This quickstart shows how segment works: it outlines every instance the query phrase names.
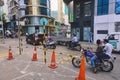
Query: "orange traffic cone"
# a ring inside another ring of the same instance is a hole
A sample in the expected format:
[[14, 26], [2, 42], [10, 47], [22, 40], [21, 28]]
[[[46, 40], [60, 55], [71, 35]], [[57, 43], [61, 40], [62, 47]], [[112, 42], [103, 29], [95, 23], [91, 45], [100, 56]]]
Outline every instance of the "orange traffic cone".
[[84, 55], [82, 58], [82, 62], [80, 67], [80, 71], [78, 77], [75, 78], [75, 80], [86, 80], [85, 77], [85, 62]]
[[9, 60], [13, 59], [11, 47], [10, 45], [9, 48], [8, 59]]
[[54, 69], [57, 68], [55, 60], [55, 53], [53, 49], [52, 54], [51, 62], [50, 66], [47, 67]]
[[36, 47], [35, 45], [34, 49], [32, 61], [37, 61], [38, 60], [37, 57]]

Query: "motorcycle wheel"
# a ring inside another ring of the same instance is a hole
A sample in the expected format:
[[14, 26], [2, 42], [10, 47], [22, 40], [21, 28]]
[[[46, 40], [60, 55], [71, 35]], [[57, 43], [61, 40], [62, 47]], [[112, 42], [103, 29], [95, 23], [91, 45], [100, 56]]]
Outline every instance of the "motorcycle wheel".
[[104, 61], [103, 66], [100, 68], [105, 72], [109, 72], [113, 70], [113, 63], [109, 61]]
[[67, 43], [67, 48], [70, 49], [70, 45], [71, 44]]
[[81, 45], [79, 45], [76, 47], [78, 51], [81, 51]]
[[78, 57], [77, 59], [77, 57], [73, 57], [72, 59], [72, 63], [74, 67], [79, 68], [80, 68], [81, 62], [81, 58]]
[[51, 45], [51, 49], [55, 49], [56, 47], [56, 45]]

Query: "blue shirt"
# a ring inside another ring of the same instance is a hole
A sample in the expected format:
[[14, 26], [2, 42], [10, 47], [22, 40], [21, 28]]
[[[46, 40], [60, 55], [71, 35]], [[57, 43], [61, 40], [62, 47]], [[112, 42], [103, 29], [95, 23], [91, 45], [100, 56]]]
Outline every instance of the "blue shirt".
[[76, 36], [75, 35], [72, 39], [72, 42], [78, 42], [78, 40]]

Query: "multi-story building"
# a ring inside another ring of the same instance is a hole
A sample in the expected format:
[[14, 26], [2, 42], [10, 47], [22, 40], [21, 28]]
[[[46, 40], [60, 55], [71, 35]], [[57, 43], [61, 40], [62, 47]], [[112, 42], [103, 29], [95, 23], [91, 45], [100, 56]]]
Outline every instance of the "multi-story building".
[[71, 30], [72, 34], [76, 34], [79, 40], [82, 41], [88, 41], [89, 39], [89, 35], [91, 31], [93, 34], [94, 24], [93, 26], [94, 20], [94, 0], [64, 0], [64, 2], [68, 5], [69, 9], [69, 22], [71, 26]]
[[78, 38], [79, 36], [81, 41], [85, 41], [89, 39], [90, 38], [89, 35], [90, 35], [89, 32], [92, 32], [93, 33], [93, 37], [94, 43], [95, 43], [97, 39], [101, 39], [101, 40], [105, 38], [107, 35], [108, 34], [112, 33], [113, 32], [120, 32], [120, 14], [119, 16], [120, 12], [120, 0], [64, 0], [64, 2], [68, 5], [69, 9], [69, 21], [71, 25], [72, 31], [72, 33], [79, 34], [78, 36]]
[[[13, 20], [19, 19], [22, 21], [23, 21], [24, 24], [22, 24], [24, 33], [28, 32], [30, 34], [35, 33], [37, 31], [43, 33], [43, 24], [41, 23], [41, 19], [44, 19], [42, 18], [46, 19], [47, 23], [46, 28], [46, 33], [50, 33], [54, 27], [54, 18], [52, 18], [50, 12], [51, 12], [50, 5], [50, 0], [18, 0], [18, 2], [15, 2], [15, 0], [8, 0], [9, 6], [9, 15], [12, 17], [9, 19]], [[18, 24], [17, 21], [16, 24]]]
[[113, 32], [120, 32], [120, 0], [95, 0], [95, 9], [94, 24], [94, 41], [96, 41], [98, 39], [104, 39], [107, 35], [108, 34], [112, 33]]

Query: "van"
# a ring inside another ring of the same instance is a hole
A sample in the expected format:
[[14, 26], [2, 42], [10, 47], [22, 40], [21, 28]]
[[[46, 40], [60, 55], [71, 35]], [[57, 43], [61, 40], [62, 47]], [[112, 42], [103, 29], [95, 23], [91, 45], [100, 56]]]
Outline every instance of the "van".
[[115, 32], [108, 34], [106, 37], [106, 39], [108, 39], [110, 44], [112, 44], [115, 52], [119, 52], [120, 54], [120, 32]]

